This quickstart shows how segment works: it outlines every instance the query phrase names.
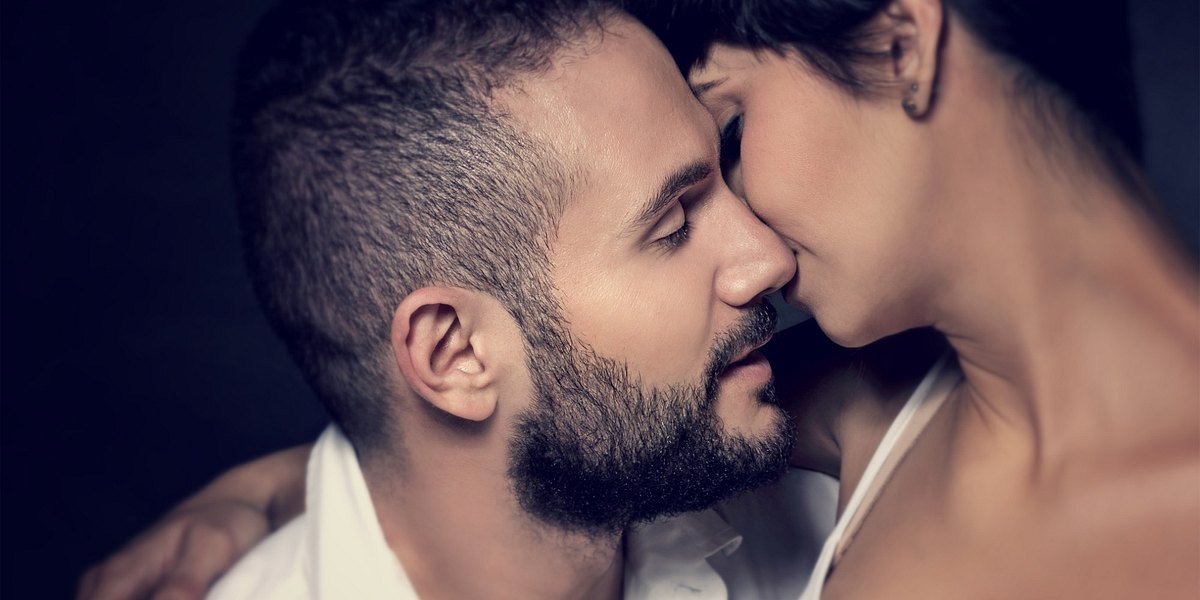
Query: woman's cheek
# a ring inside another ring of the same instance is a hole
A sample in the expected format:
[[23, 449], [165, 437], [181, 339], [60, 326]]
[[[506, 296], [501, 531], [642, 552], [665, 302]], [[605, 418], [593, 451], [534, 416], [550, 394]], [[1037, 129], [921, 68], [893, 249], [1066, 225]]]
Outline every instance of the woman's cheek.
[[778, 217], [769, 199], [773, 196], [772, 181], [769, 171], [765, 172], [761, 169], [765, 164], [756, 160], [752, 152], [749, 157], [743, 149], [743, 159], [735, 168], [730, 170], [730, 186], [737, 195], [743, 199], [758, 217], [769, 225]]

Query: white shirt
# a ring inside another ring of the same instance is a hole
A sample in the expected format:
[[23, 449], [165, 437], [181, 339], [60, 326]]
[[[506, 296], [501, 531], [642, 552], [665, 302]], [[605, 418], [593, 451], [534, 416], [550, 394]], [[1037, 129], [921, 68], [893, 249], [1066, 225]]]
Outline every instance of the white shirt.
[[[837, 485], [829, 477], [795, 470], [775, 484], [727, 502], [713, 509], [662, 519], [633, 529], [626, 538], [625, 599], [642, 600], [684, 598], [692, 600], [799, 598], [823, 541], [832, 527]], [[307, 511], [267, 538], [244, 557], [218, 582], [208, 596], [209, 600], [371, 599], [406, 600], [418, 598], [403, 569], [386, 543], [352, 446], [336, 426], [330, 426], [315, 444], [308, 465], [306, 492]]]

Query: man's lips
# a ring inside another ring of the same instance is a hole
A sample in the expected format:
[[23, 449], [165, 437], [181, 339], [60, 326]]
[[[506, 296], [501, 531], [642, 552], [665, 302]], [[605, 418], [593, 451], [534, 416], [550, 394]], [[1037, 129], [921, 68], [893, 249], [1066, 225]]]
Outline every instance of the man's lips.
[[757, 350], [765, 345], [771, 340], [773, 336], [768, 336], [756, 345], [749, 347], [735, 357], [722, 369], [721, 373], [723, 374], [737, 367], [757, 360], [762, 356]]

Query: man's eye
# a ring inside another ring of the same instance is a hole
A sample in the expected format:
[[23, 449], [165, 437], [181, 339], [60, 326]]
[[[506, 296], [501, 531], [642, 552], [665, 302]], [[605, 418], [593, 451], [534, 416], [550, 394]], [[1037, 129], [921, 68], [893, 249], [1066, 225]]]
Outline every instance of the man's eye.
[[722, 173], [726, 174], [731, 170], [736, 167], [740, 159], [742, 131], [743, 127], [743, 116], [739, 113], [727, 121], [722, 129], [720, 137], [720, 164]]
[[664, 247], [670, 250], [678, 249], [686, 243], [690, 235], [691, 229], [691, 222], [685, 219], [682, 225], [672, 233], [658, 240]]

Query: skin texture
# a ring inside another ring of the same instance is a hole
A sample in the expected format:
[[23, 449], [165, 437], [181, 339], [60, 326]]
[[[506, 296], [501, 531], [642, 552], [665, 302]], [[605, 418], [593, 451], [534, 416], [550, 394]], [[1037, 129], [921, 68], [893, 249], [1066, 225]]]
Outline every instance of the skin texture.
[[[1125, 191], [1060, 135], [1049, 143], [1031, 135], [1007, 88], [1008, 77], [935, 2], [898, 2], [888, 11], [905, 50], [885, 71], [897, 78], [890, 90], [871, 100], [854, 100], [814, 75], [795, 58], [717, 46], [704, 70], [690, 75], [695, 86], [729, 78], [702, 98], [720, 124], [739, 111], [745, 115], [741, 165], [729, 177], [757, 213], [786, 239], [800, 272], [787, 297], [812, 309], [828, 334], [843, 344], [860, 345], [909, 327], [932, 324], [949, 337], [967, 377], [900, 467], [827, 587], [827, 598], [1031, 597], [1195, 597], [1200, 528], [1198, 375], [1200, 328], [1194, 268], [1179, 258]], [[781, 397], [804, 427], [795, 463], [842, 476], [846, 496], [915, 375], [904, 370], [895, 378], [859, 377], [889, 360], [827, 359], [835, 350], [794, 340], [832, 363], [780, 375]], [[912, 118], [900, 107], [912, 82], [920, 88]], [[594, 343], [619, 345], [619, 336], [595, 335]], [[902, 339], [891, 357], [906, 356]], [[928, 96], [936, 77], [939, 97]]]
[[[710, 373], [721, 373], [711, 384], [711, 436], [697, 436], [696, 421], [659, 419], [654, 411], [694, 412], [703, 394], [594, 395], [568, 376], [545, 382], [538, 368], [550, 366], [535, 332], [522, 332], [514, 316], [486, 292], [433, 284], [408, 294], [394, 310], [390, 337], [393, 365], [388, 438], [383, 447], [358, 446], [359, 458], [384, 537], [422, 597], [612, 598], [621, 592], [623, 528], [636, 520], [708, 505], [750, 484], [709, 485], [722, 477], [758, 482], [781, 471], [787, 460], [786, 417], [761, 391], [770, 385], [771, 371], [764, 358], [749, 355], [774, 329], [770, 314], [726, 352], [717, 351], [793, 273], [785, 247], [725, 186], [719, 172], [715, 129], [660, 44], [641, 25], [614, 15], [603, 32], [560, 54], [546, 72], [535, 72], [495, 94], [492, 99], [516, 127], [545, 142], [562, 160], [575, 185], [566, 192], [564, 213], [550, 241], [550, 281], [562, 308], [563, 329], [575, 344], [629, 377], [632, 386], [654, 391], [703, 386]], [[548, 513], [546, 500], [564, 496], [584, 499], [613, 490], [629, 505], [645, 505], [647, 487], [678, 462], [686, 476], [677, 481], [682, 503], [620, 513], [566, 514], [561, 506]], [[627, 476], [606, 469], [599, 487], [592, 469], [553, 470], [562, 460], [592, 446], [612, 449], [611, 458], [650, 454], [650, 458], [621, 460]], [[743, 448], [783, 437], [768, 460], [730, 458], [722, 446]], [[566, 434], [544, 436], [535, 452], [520, 453], [538, 419], [542, 430], [565, 427]], [[711, 443], [712, 452], [656, 453], [682, 446], [690, 439]], [[547, 338], [550, 350], [564, 351]], [[595, 423], [616, 420], [620, 427]]]
[[[604, 43], [615, 48], [620, 60], [582, 64], [580, 68], [540, 80], [519, 92], [518, 114], [585, 173], [579, 198], [568, 206], [562, 218], [552, 259], [566, 317], [578, 339], [603, 355], [621, 357], [636, 366], [645, 381], [681, 383], [700, 380], [713, 340], [762, 297], [764, 290], [781, 287], [794, 273], [786, 248], [725, 186], [716, 165], [715, 131], [710, 117], [692, 97], [655, 40], [616, 32]], [[747, 400], [763, 380], [750, 378], [723, 382], [716, 409], [728, 432], [759, 436], [776, 421], [778, 409]], [[668, 174], [682, 172], [695, 164], [711, 171], [643, 223], [634, 224], [645, 200], [653, 196]], [[686, 223], [691, 233], [676, 248], [662, 242]]]
[[[646, 29], [625, 18], [614, 18], [602, 37], [556, 62], [554, 67], [496, 95], [517, 126], [556, 149], [578, 182], [551, 243], [552, 278], [572, 340], [600, 356], [618, 359], [639, 386], [662, 389], [702, 383], [715, 346], [795, 272], [785, 245], [727, 188], [720, 175], [715, 126], [689, 90], [666, 51]], [[562, 530], [537, 519], [520, 504], [509, 475], [512, 440], [535, 396], [522, 334], [511, 315], [492, 297], [460, 288], [426, 287], [409, 294], [396, 309], [391, 334], [395, 365], [397, 439], [404, 447], [359, 455], [385, 536], [419, 593], [431, 597], [613, 597], [618, 595], [622, 572], [621, 534]], [[765, 359], [750, 357], [743, 366], [716, 379], [713, 405], [721, 435], [754, 440], [776, 435], [787, 421], [780, 409], [760, 397], [772, 374]], [[183, 563], [176, 571], [220, 573], [233, 557], [215, 554], [212, 561]], [[642, 209], [684, 170], [696, 175], [671, 191], [652, 212]], [[80, 597], [99, 598], [127, 597], [105, 585], [87, 581]], [[175, 540], [158, 529], [148, 536], [164, 545], [138, 544], [141, 549], [171, 547]], [[161, 569], [145, 569], [138, 589], [152, 589]], [[116, 575], [118, 588], [135, 579], [131, 572], [100, 568]], [[220, 498], [198, 497], [226, 514]], [[741, 359], [754, 348], [748, 345], [729, 358]], [[239, 544], [232, 554], [243, 553], [249, 544]], [[242, 532], [251, 539], [263, 532]]]
[[[714, 123], [692, 95], [664, 48], [648, 31], [628, 18], [613, 17], [603, 35], [555, 61], [554, 66], [496, 95], [517, 126], [556, 149], [578, 182], [551, 243], [552, 279], [573, 342], [624, 367], [634, 383], [651, 390], [703, 384], [713, 351], [795, 272], [786, 248], [727, 187], [720, 176]], [[384, 536], [422, 597], [611, 598], [619, 596], [623, 564], [621, 532], [570, 529], [539, 519], [523, 504], [510, 470], [513, 442], [537, 398], [522, 333], [511, 315], [494, 298], [470, 289], [431, 286], [414, 291], [397, 306], [392, 323], [396, 424], [393, 447], [361, 452], [359, 457]], [[746, 340], [728, 359], [741, 362], [739, 368], [721, 372], [712, 391], [718, 436], [756, 441], [779, 435], [787, 421], [782, 410], [761, 397], [772, 373], [764, 358], [746, 357], [762, 340]], [[654, 211], [641, 210], [681, 170], [699, 174], [667, 193]], [[228, 565], [229, 554], [215, 554], [211, 562], [185, 562], [185, 568], [211, 573]], [[167, 549], [177, 543], [159, 529], [149, 535]], [[116, 593], [98, 594], [89, 581], [80, 597], [129, 597]], [[158, 569], [140, 571], [149, 580], [162, 576]], [[241, 532], [249, 539], [262, 534], [261, 529]], [[249, 544], [238, 544], [231, 554], [242, 553]], [[777, 465], [787, 462], [784, 444]], [[143, 579], [138, 589], [154, 587]]]
[[[810, 308], [832, 340], [847, 346], [861, 346], [889, 334], [932, 323], [919, 289], [931, 286], [929, 262], [940, 261], [947, 235], [938, 230], [941, 221], [928, 218], [941, 209], [929, 175], [938, 171], [917, 126], [891, 102], [853, 101], [842, 89], [807, 68], [799, 59], [719, 45], [703, 70], [693, 73], [692, 82], [701, 91], [700, 98], [722, 126], [736, 115], [742, 115], [741, 159], [736, 185], [758, 215], [785, 239], [797, 262], [798, 276], [784, 290], [789, 303]], [[916, 78], [918, 66], [911, 61], [902, 66]], [[913, 231], [922, 231], [921, 244], [914, 241]]]
[[[718, 45], [689, 80], [720, 124], [740, 113], [744, 121], [737, 181], [755, 212], [788, 241], [800, 270], [786, 297], [809, 307], [826, 333], [839, 342], [858, 346], [914, 326], [932, 325], [948, 337], [966, 376], [897, 471], [826, 586], [824, 598], [1059, 598], [1195, 597], [1200, 556], [1200, 406], [1200, 301], [1195, 270], [1163, 237], [1130, 191], [1063, 131], [1032, 129], [1027, 108], [1011, 95], [1012, 73], [987, 53], [936, 0], [895, 1], [879, 18], [881, 50], [900, 49], [878, 72], [886, 81], [876, 98], [854, 99], [808, 69], [798, 57]], [[849, 457], [870, 455], [891, 413], [859, 410], [862, 419], [843, 419], [829, 433], [844, 458], [842, 495], [848, 496], [861, 470]], [[900, 106], [906, 98], [917, 104], [911, 115]], [[938, 96], [927, 95], [936, 78]]]

